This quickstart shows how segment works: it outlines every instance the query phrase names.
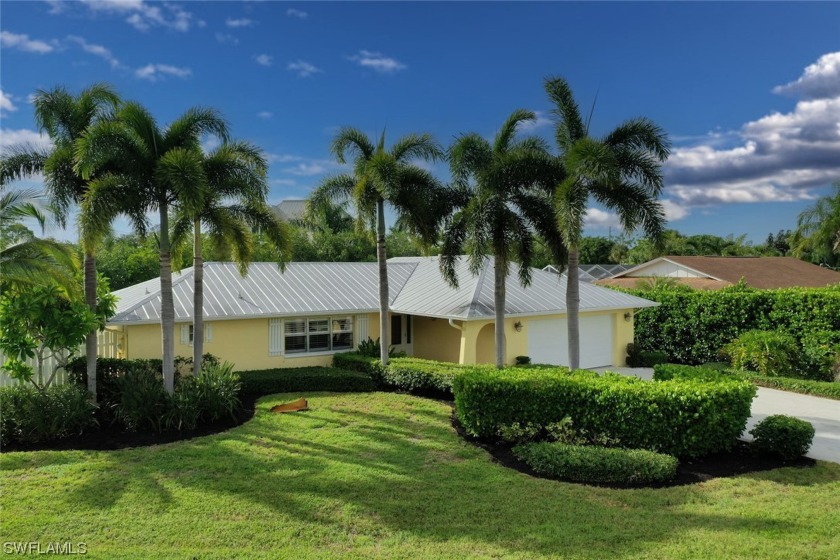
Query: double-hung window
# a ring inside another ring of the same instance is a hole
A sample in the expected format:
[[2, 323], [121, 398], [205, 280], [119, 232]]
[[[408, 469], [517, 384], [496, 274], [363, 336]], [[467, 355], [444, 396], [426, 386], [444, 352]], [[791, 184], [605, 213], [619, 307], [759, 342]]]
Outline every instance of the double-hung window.
[[[351, 349], [353, 345], [353, 321], [351, 316], [333, 317], [291, 318], [280, 320], [272, 320], [269, 327], [270, 345], [270, 355], [316, 353]], [[281, 325], [282, 323], [282, 337], [275, 336]], [[282, 350], [278, 347], [282, 339]]]

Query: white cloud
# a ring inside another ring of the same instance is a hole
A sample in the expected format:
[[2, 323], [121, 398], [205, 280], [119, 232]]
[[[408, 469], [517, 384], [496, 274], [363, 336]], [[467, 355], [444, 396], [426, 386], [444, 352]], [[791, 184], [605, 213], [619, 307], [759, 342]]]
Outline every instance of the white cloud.
[[4, 129], [0, 130], [0, 153], [10, 146], [21, 145], [29, 145], [36, 148], [48, 148], [53, 145], [47, 135], [39, 133], [38, 131], [27, 129]]
[[292, 154], [268, 154], [267, 158], [270, 163], [290, 164], [294, 164], [281, 169], [282, 173], [298, 176], [302, 176], [306, 177], [320, 175], [346, 168], [346, 166], [329, 159], [323, 159], [309, 158]]
[[84, 51], [95, 56], [102, 58], [110, 64], [112, 68], [119, 68], [121, 65], [118, 59], [113, 55], [109, 49], [101, 45], [89, 43], [83, 38], [81, 37], [71, 35], [67, 39], [71, 42], [76, 44]]
[[288, 17], [292, 17], [300, 19], [305, 19], [308, 17], [308, 13], [304, 11], [295, 8], [287, 9], [286, 14]]
[[48, 53], [53, 51], [54, 47], [45, 41], [30, 39], [27, 34], [18, 34], [5, 31], [0, 31], [0, 46], [12, 49], [17, 49], [22, 51], [40, 54]]
[[810, 189], [828, 184], [840, 177], [840, 109], [840, 74], [833, 65], [839, 59], [826, 54], [806, 70], [800, 79], [774, 90], [778, 93], [796, 93], [804, 96], [790, 112], [775, 112], [745, 124], [737, 131], [726, 133], [727, 141], [722, 143], [710, 141], [675, 149], [665, 166], [667, 191], [674, 201], [686, 207], [739, 202], [744, 203], [811, 199]]
[[815, 63], [808, 66], [797, 80], [784, 85], [775, 87], [772, 92], [779, 94], [794, 94], [806, 99], [820, 99], [840, 97], [840, 51], [822, 55]]
[[284, 186], [294, 186], [298, 183], [294, 180], [290, 179], [272, 179], [269, 183]]
[[215, 38], [219, 43], [224, 44], [231, 44], [236, 45], [239, 43], [239, 39], [234, 36], [230, 34], [226, 33], [217, 32], [215, 34]]
[[174, 4], [166, 2], [153, 4], [142, 0], [81, 0], [81, 3], [94, 13], [102, 13], [126, 16], [125, 21], [140, 31], [147, 31], [153, 27], [162, 27], [182, 32], [188, 31], [192, 25], [193, 14]]
[[0, 115], [3, 112], [13, 112], [18, 110], [17, 106], [13, 102], [12, 96], [8, 95], [0, 88]]
[[348, 59], [365, 68], [371, 69], [381, 73], [393, 73], [407, 68], [406, 65], [394, 58], [384, 56], [381, 52], [362, 50]]
[[162, 79], [166, 76], [172, 76], [180, 78], [188, 78], [192, 73], [189, 68], [178, 67], [165, 64], [149, 64], [134, 71], [137, 78], [155, 81]]
[[252, 27], [255, 23], [255, 21], [248, 18], [227, 18], [225, 22], [226, 25], [231, 28], [237, 28]]
[[534, 111], [537, 120], [531, 121], [524, 121], [519, 124], [518, 131], [522, 133], [531, 133], [538, 129], [544, 128], [552, 124], [551, 119], [542, 111]]
[[594, 228], [621, 227], [621, 223], [617, 215], [597, 208], [592, 207], [587, 209], [587, 212], [584, 221], [586, 227]]
[[263, 66], [267, 67], [273, 65], [273, 56], [263, 53], [254, 57], [257, 63]]
[[273, 113], [269, 111], [262, 111], [258, 113], [257, 112], [257, 116], [262, 119], [266, 119], [267, 120], [272, 118], [273, 117]]
[[308, 77], [317, 73], [321, 73], [324, 71], [308, 62], [301, 60], [296, 60], [298, 61], [291, 62], [287, 65], [287, 69], [296, 73], [301, 77]]
[[666, 219], [670, 222], [680, 220], [688, 216], [690, 212], [688, 208], [670, 199], [662, 199], [660, 201], [664, 209]]

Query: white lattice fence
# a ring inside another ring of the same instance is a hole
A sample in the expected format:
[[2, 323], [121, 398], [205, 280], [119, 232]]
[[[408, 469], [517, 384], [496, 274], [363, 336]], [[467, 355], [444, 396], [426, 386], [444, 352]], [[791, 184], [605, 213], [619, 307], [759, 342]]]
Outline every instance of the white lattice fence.
[[[118, 340], [119, 334], [113, 331], [105, 331], [98, 333], [97, 355], [101, 357], [114, 358], [118, 356]], [[42, 373], [39, 375], [36, 359], [27, 359], [26, 364], [33, 368], [36, 382], [37, 380], [40, 385], [47, 381], [57, 365], [57, 360], [53, 357], [49, 357], [45, 359]], [[53, 384], [60, 385], [67, 382], [67, 372], [60, 368], [56, 373]], [[17, 381], [9, 377], [4, 370], [0, 370], [0, 386], [6, 386], [18, 383]], [[84, 355], [85, 348], [84, 344], [79, 347], [75, 355]], [[5, 364], [6, 357], [0, 350], [0, 365]]]

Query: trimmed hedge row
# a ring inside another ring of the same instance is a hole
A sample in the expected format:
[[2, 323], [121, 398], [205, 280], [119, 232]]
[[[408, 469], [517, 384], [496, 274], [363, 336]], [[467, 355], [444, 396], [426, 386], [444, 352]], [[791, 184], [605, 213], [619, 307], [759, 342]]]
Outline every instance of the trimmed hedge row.
[[483, 366], [465, 366], [458, 364], [441, 362], [416, 358], [394, 358], [389, 361], [388, 366], [384, 369], [383, 376], [385, 384], [407, 392], [451, 396], [452, 392], [452, 385], [456, 375], [468, 370]]
[[690, 380], [714, 382], [738, 379], [723, 371], [707, 367], [676, 364], [658, 364], [653, 367], [653, 378], [655, 381], [684, 380]]
[[358, 352], [354, 351], [352, 352], [338, 353], [333, 355], [333, 367], [350, 371], [354, 371], [367, 374], [375, 381], [382, 382], [382, 367], [379, 359], [361, 354]]
[[455, 378], [453, 386], [458, 417], [468, 432], [481, 438], [494, 438], [504, 426], [533, 424], [544, 426], [570, 418], [576, 428], [618, 441], [621, 446], [662, 452], [682, 457], [696, 457], [730, 448], [745, 428], [757, 387], [746, 381], [719, 383], [691, 380], [674, 380], [653, 383], [613, 374], [601, 376], [571, 372], [563, 368], [548, 369], [467, 370]]
[[376, 384], [372, 378], [365, 373], [334, 368], [322, 367], [305, 367], [301, 368], [285, 368], [245, 371], [239, 372], [243, 393], [258, 394], [268, 394], [305, 391], [356, 392], [367, 392], [376, 390]]
[[642, 351], [665, 351], [677, 363], [698, 364], [715, 360], [718, 350], [744, 332], [752, 330], [776, 330], [790, 334], [802, 343], [806, 333], [817, 331], [840, 331], [840, 286], [821, 288], [800, 288], [773, 290], [757, 290], [736, 286], [720, 290], [626, 290], [630, 293], [661, 303], [660, 306], [644, 309], [635, 315], [635, 340]]
[[668, 481], [675, 477], [678, 464], [677, 459], [673, 456], [641, 449], [627, 449], [572, 445], [553, 442], [538, 442], [518, 446], [513, 449], [514, 454], [541, 475], [575, 482], [613, 484], [648, 484]]

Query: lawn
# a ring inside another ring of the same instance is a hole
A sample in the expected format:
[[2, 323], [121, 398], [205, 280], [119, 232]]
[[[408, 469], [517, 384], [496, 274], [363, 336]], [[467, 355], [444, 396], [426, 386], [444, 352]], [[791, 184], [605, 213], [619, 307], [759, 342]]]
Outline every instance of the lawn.
[[821, 462], [813, 469], [784, 469], [696, 485], [652, 490], [613, 490], [535, 479], [493, 463], [485, 452], [458, 439], [450, 424], [450, 407], [442, 402], [389, 393], [311, 394], [311, 412], [274, 416], [267, 407], [298, 395], [262, 398], [255, 419], [226, 433], [173, 444], [108, 452], [43, 452], [2, 454], [2, 541], [84, 541], [92, 558], [669, 558], [837, 558], [840, 551], [840, 465]]

